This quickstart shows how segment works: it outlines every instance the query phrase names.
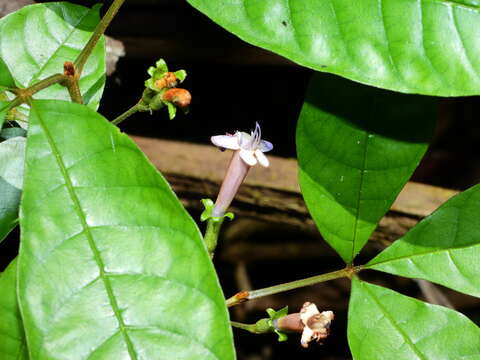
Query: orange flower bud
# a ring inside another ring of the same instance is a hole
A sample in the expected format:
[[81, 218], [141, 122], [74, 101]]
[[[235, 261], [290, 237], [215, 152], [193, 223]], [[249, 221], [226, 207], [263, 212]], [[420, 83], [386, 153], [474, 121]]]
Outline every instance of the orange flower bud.
[[187, 90], [179, 88], [168, 89], [163, 95], [162, 98], [165, 101], [170, 102], [181, 108], [186, 108], [190, 105], [192, 97], [190, 93]]
[[167, 72], [162, 78], [155, 81], [155, 85], [158, 89], [171, 88], [175, 87], [177, 84], [177, 78], [174, 72]]

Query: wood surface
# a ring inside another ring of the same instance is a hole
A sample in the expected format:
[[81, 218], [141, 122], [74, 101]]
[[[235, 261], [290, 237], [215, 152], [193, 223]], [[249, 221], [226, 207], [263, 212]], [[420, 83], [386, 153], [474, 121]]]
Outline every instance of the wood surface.
[[[199, 200], [208, 196], [214, 201], [231, 156], [229, 151], [222, 152], [212, 145], [204, 145], [134, 136], [131, 137], [146, 154], [152, 162], [164, 175], [187, 208], [201, 211], [202, 207]], [[231, 210], [240, 217], [253, 218], [275, 223], [287, 224], [301, 227], [314, 232], [314, 224], [309, 215], [302, 197], [297, 179], [297, 163], [295, 159], [287, 159], [269, 155], [270, 168], [256, 166], [251, 169], [232, 206]], [[433, 212], [439, 206], [454, 195], [456, 191], [413, 182], [409, 182], [398, 196], [390, 211], [381, 221], [372, 238], [382, 241], [391, 241], [402, 235], [422, 218]]]

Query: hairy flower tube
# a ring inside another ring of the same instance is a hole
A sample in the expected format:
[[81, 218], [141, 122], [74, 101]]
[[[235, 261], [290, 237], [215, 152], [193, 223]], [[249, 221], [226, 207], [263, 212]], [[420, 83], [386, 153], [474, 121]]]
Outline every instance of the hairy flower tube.
[[234, 152], [212, 212], [212, 217], [222, 217], [230, 205], [238, 190], [241, 184], [244, 180], [250, 168], [258, 163], [265, 167], [269, 167], [269, 162], [267, 158], [263, 153], [273, 149], [273, 145], [269, 142], [261, 139], [261, 130], [260, 126], [257, 122], [255, 129], [249, 134], [237, 131], [233, 134], [213, 136], [211, 138], [212, 143], [223, 150], [228, 149], [234, 150]]

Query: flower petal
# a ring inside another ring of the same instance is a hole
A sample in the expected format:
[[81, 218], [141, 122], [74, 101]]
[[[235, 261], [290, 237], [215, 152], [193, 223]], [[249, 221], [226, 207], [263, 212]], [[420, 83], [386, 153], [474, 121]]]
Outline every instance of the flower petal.
[[236, 136], [238, 136], [238, 141], [240, 148], [248, 150], [255, 150], [252, 148], [253, 140], [253, 136], [248, 134], [244, 132], [238, 132], [237, 131]]
[[258, 161], [262, 166], [267, 167], [269, 166], [269, 161], [267, 157], [265, 156], [261, 150], [257, 149], [255, 152], [255, 155]]
[[257, 160], [255, 156], [254, 155], [254, 151], [247, 150], [243, 149], [241, 149], [240, 152], [240, 156], [248, 165], [253, 166], [257, 164]]
[[272, 150], [273, 148], [273, 144], [271, 142], [263, 140], [261, 140], [258, 148], [263, 152], [267, 152]]
[[221, 148], [236, 150], [240, 148], [237, 136], [231, 135], [220, 135], [216, 136], [212, 136], [211, 138], [211, 142], [215, 145]]

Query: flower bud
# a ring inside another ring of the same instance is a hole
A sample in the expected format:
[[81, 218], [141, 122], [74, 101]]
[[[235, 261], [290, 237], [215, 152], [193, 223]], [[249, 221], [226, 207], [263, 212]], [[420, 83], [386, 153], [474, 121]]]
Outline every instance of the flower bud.
[[172, 88], [176, 86], [178, 82], [175, 73], [171, 72], [167, 72], [162, 78], [155, 81], [155, 87], [159, 89], [160, 90], [166, 88]]
[[165, 101], [170, 102], [174, 104], [178, 107], [183, 109], [188, 108], [191, 102], [192, 98], [191, 94], [187, 90], [179, 88], [175, 88], [167, 90], [163, 94], [162, 99]]

